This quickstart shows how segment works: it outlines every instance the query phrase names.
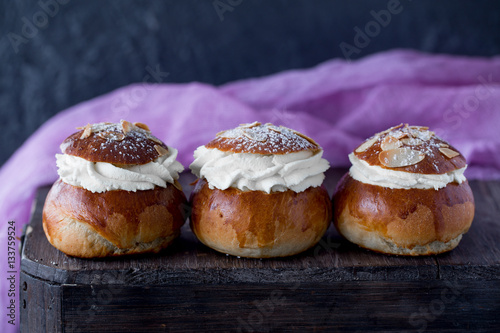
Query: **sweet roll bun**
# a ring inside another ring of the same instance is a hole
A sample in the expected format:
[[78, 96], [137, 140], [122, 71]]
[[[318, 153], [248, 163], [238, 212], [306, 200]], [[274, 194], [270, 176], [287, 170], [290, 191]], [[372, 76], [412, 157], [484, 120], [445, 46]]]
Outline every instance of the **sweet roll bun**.
[[443, 253], [456, 247], [471, 225], [474, 215], [474, 200], [472, 192], [464, 175], [466, 160], [457, 150], [426, 127], [406, 125], [396, 126], [377, 134], [365, 141], [349, 155], [352, 165], [349, 171], [338, 184], [333, 198], [334, 212], [334, 223], [337, 229], [346, 239], [367, 249], [388, 254], [417, 256]]
[[184, 223], [187, 200], [177, 180], [178, 174], [184, 168], [176, 160], [177, 150], [167, 146], [151, 134], [149, 128], [145, 124], [123, 121], [119, 123], [102, 123], [86, 126], [68, 137], [61, 145], [62, 154], [56, 155], [60, 178], [53, 185], [46, 199], [43, 210], [43, 227], [48, 240], [54, 247], [71, 256], [86, 258], [114, 256], [150, 252], [157, 252], [166, 247], [179, 235], [181, 227]]
[[194, 174], [199, 177], [190, 199], [192, 205], [191, 228], [200, 241], [209, 247], [223, 253], [241, 257], [262, 258], [290, 256], [302, 252], [315, 245], [324, 234], [331, 220], [331, 207], [329, 195], [322, 185], [324, 173], [329, 166], [328, 162], [321, 158], [322, 152], [320, 146], [311, 139], [300, 133], [284, 127], [255, 122], [242, 125], [234, 129], [218, 133], [215, 139], [195, 150], [195, 160], [190, 167]]

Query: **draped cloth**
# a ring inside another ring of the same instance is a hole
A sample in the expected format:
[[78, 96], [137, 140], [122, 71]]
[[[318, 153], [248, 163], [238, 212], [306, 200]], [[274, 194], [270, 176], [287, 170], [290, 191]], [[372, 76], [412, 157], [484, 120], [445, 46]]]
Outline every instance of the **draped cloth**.
[[[500, 57], [486, 58], [443, 55], [431, 55], [408, 50], [394, 50], [373, 55], [351, 62], [340, 59], [333, 59], [309, 69], [291, 70], [260, 78], [246, 79], [217, 87], [200, 83], [178, 84], [132, 84], [62, 111], [44, 123], [0, 169], [0, 228], [1, 268], [0, 306], [5, 314], [9, 304], [7, 274], [7, 249], [8, 221], [15, 221], [17, 236], [29, 219], [31, 206], [37, 188], [55, 181], [58, 177], [54, 155], [60, 152], [59, 145], [68, 136], [76, 131], [75, 127], [98, 122], [117, 122], [121, 119], [148, 124], [154, 135], [179, 151], [178, 159], [187, 168], [193, 159], [193, 151], [213, 138], [217, 132], [248, 122], [269, 122], [295, 129], [311, 137], [324, 148], [324, 156], [333, 167], [349, 167], [348, 154], [365, 139], [375, 133], [401, 123], [427, 126], [462, 152], [468, 162], [467, 179], [500, 179], [500, 74]], [[0, 326], [2, 332], [15, 332], [19, 328], [8, 324], [4, 313]], [[20, 287], [16, 286], [16, 304], [18, 308]], [[14, 269], [19, 272], [19, 255]], [[19, 308], [16, 316], [19, 323]]]

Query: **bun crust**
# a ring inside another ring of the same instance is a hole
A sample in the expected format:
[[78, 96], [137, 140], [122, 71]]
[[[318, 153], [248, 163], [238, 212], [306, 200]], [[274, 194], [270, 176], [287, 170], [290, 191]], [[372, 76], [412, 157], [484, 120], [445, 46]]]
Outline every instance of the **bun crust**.
[[315, 141], [299, 132], [282, 126], [275, 126], [269, 123], [263, 125], [257, 121], [251, 124], [243, 124], [234, 129], [223, 131], [218, 133], [215, 139], [209, 142], [205, 147], [210, 148], [215, 148], [225, 152], [242, 153], [265, 154], [283, 154], [302, 151], [318, 152], [321, 148]]
[[79, 157], [91, 162], [102, 162], [125, 165], [138, 164], [145, 164], [150, 162], [162, 155], [168, 153], [168, 148], [163, 142], [152, 135], [146, 125], [138, 123], [133, 124], [127, 121], [122, 120], [120, 124], [108, 123], [104, 123], [88, 125], [79, 131], [69, 136], [61, 145], [61, 149], [63, 153]]
[[170, 184], [166, 188], [156, 187], [151, 190], [132, 192], [120, 190], [95, 193], [65, 183], [59, 179], [52, 187], [46, 199], [43, 211], [43, 227], [49, 241], [52, 245], [68, 255], [85, 258], [112, 256], [150, 252], [157, 252], [169, 245], [179, 234], [181, 226], [185, 223], [184, 209], [186, 204], [186, 198], [182, 191]]
[[368, 249], [384, 253], [402, 255], [425, 255], [441, 253], [451, 250], [457, 246], [463, 234], [467, 232], [472, 222], [474, 215], [474, 200], [472, 192], [467, 181], [460, 184], [450, 183], [445, 187], [438, 190], [430, 189], [394, 189], [362, 183], [354, 179], [347, 173], [340, 181], [334, 196], [334, 223], [338, 231], [350, 241]]
[[237, 256], [257, 258], [280, 257], [293, 255], [306, 250], [316, 244], [326, 231], [331, 220], [331, 203], [327, 191], [322, 187], [312, 187], [299, 193], [290, 190], [283, 192], [273, 192], [269, 194], [259, 191], [243, 191], [233, 188], [224, 190], [210, 189], [205, 179], [199, 179], [190, 199], [193, 208], [191, 218], [191, 228], [200, 241], [206, 245], [220, 252]]
[[[393, 127], [385, 131], [376, 134], [358, 147], [354, 152], [355, 156], [373, 166], [378, 166], [383, 168], [412, 173], [427, 174], [444, 174], [466, 166], [466, 162], [465, 157], [458, 152], [453, 146], [438, 137], [426, 127], [414, 126], [409, 126], [406, 124]], [[399, 167], [389, 167], [381, 162], [380, 154], [389, 148], [402, 148], [406, 151], [411, 151], [422, 154], [423, 159], [415, 163]], [[455, 156], [451, 155], [447, 156], [443, 152], [451, 151]]]

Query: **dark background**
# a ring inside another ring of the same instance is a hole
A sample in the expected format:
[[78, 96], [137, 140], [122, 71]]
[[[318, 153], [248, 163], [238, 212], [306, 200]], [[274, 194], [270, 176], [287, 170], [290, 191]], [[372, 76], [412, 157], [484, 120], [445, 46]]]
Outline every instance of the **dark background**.
[[[142, 82], [149, 69], [157, 69], [170, 74], [160, 77], [163, 82], [182, 82], [199, 81], [219, 85], [233, 80], [262, 76], [293, 68], [306, 68], [335, 57], [345, 57], [339, 45], [343, 42], [354, 44], [355, 26], [363, 30], [366, 24], [374, 20], [370, 12], [387, 9], [389, 0], [339, 1], [313, 0], [280, 1], [262, 0], [219, 0], [218, 4], [228, 4], [227, 11], [218, 14], [213, 0], [145, 1], [60, 0], [22, 1], [0, 1], [0, 142], [0, 165], [46, 120], [63, 109], [133, 82]], [[426, 0], [400, 0], [401, 12], [391, 16], [391, 22], [350, 58], [355, 59], [372, 53], [395, 48], [410, 48], [432, 53], [445, 53], [476, 56], [492, 56], [500, 53], [500, 1]]]

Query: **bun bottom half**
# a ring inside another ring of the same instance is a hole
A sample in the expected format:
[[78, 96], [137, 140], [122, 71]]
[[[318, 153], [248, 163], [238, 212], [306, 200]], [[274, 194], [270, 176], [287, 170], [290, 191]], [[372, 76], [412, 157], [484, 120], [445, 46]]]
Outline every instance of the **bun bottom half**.
[[395, 189], [362, 183], [354, 179], [347, 173], [340, 181], [334, 195], [334, 223], [340, 234], [350, 241], [362, 247], [375, 251], [388, 254], [416, 256], [443, 253], [451, 250], [459, 244], [463, 234], [467, 232], [471, 225], [474, 215], [475, 206], [472, 191], [467, 181], [460, 184], [450, 183], [445, 187], [438, 190], [432, 189]]
[[121, 190], [93, 193], [80, 187], [76, 187], [65, 183], [60, 179], [54, 183], [48, 194], [43, 208], [43, 227], [48, 240], [55, 247], [68, 255], [83, 258], [105, 257], [153, 252], [158, 252], [168, 246], [180, 233], [180, 229], [185, 221], [185, 209], [187, 201], [183, 192], [170, 184], [166, 188], [156, 187], [151, 190], [132, 192]]
[[192, 209], [191, 222], [191, 229], [201, 242], [212, 249], [223, 253], [241, 257], [260, 258], [281, 257], [294, 255], [304, 251], [315, 245], [325, 233], [331, 221], [331, 202], [327, 191], [322, 187], [309, 188], [299, 193], [292, 191], [266, 193], [261, 191], [243, 191], [233, 188], [224, 190], [210, 189], [205, 179], [199, 179], [191, 196]]

